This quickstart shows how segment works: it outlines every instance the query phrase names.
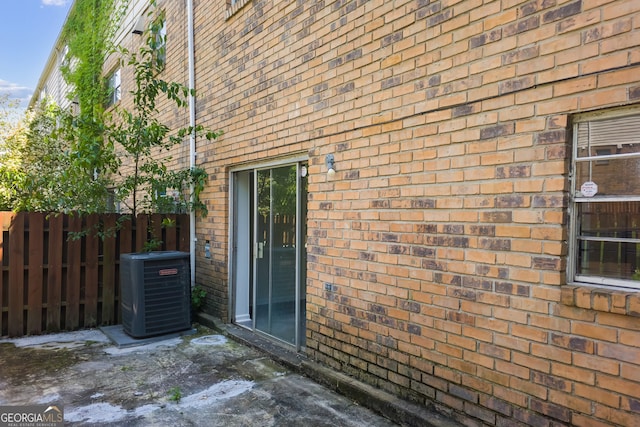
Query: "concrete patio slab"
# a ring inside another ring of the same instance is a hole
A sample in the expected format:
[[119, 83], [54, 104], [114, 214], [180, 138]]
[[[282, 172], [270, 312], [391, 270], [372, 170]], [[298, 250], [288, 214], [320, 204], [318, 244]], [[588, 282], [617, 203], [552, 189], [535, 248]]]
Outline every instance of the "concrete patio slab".
[[[292, 362], [300, 358], [293, 353], [284, 351], [280, 356], [260, 350], [251, 343], [241, 343], [213, 329], [200, 326], [196, 330], [152, 339], [141, 342], [116, 344], [100, 329], [13, 339], [0, 339], [0, 406], [39, 405], [56, 405], [63, 408], [65, 425], [120, 426], [313, 426], [384, 427], [396, 425], [452, 426], [456, 425], [435, 414], [427, 414], [428, 421], [406, 411], [384, 394], [370, 395], [375, 405], [396, 408], [385, 417], [340, 394], [320, 381], [312, 381], [306, 373], [296, 369]], [[341, 380], [341, 391], [361, 390], [350, 380]]]
[[300, 375], [293, 373], [256, 350], [238, 343], [201, 326], [195, 334], [172, 337], [135, 346], [116, 346], [99, 330], [0, 340], [0, 405], [56, 404], [64, 409], [65, 425], [192, 426], [389, 426], [397, 424], [370, 411]]

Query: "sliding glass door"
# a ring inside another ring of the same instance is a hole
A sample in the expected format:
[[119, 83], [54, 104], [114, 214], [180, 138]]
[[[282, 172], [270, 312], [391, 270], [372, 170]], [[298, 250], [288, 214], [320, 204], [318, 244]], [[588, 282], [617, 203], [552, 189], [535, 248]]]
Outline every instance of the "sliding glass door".
[[234, 180], [235, 189], [234, 242], [234, 285], [236, 322], [298, 347], [304, 345], [305, 329], [305, 311], [306, 253], [305, 249], [306, 231], [306, 181], [301, 163], [295, 163], [237, 173]]

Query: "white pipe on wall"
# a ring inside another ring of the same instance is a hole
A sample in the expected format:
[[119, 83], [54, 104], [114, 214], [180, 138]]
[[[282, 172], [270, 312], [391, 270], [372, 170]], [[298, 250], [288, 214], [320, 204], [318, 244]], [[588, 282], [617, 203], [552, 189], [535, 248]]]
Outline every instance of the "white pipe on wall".
[[[193, 5], [193, 0], [187, 0], [187, 5], [188, 49], [188, 60], [189, 88], [191, 92], [195, 89], [195, 61], [194, 28]], [[190, 258], [191, 280], [191, 287], [195, 286], [196, 256], [196, 221], [195, 212], [191, 209], [190, 216]], [[190, 133], [190, 145], [189, 149], [190, 165], [190, 169], [195, 167], [196, 154], [195, 129]], [[195, 99], [194, 95], [189, 93], [189, 125], [194, 129], [196, 124], [195, 103]], [[194, 189], [192, 185], [190, 189], [192, 195]]]

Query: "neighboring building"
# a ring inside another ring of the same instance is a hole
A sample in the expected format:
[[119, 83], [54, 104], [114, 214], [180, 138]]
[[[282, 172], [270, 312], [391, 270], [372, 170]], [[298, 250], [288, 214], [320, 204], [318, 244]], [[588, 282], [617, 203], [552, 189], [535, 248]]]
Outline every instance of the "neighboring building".
[[36, 107], [37, 102], [47, 99], [52, 101], [63, 108], [70, 108], [71, 102], [67, 97], [70, 87], [65, 81], [60, 71], [60, 67], [64, 64], [68, 48], [60, 37], [55, 44], [42, 73], [36, 89], [29, 103], [30, 108]]
[[[640, 72], [640, 2], [635, 0], [431, 1], [192, 1], [183, 2], [157, 1], [166, 16], [166, 79], [189, 83], [189, 51], [195, 52], [196, 123], [225, 132], [223, 138], [212, 142], [196, 141], [196, 162], [210, 173], [206, 193], [209, 217], [197, 220], [196, 283], [208, 289], [207, 313], [268, 335], [326, 365], [415, 402], [432, 403], [469, 425], [525, 425], [630, 426], [640, 424]], [[121, 44], [134, 47], [138, 36], [125, 24]], [[120, 73], [121, 102], [126, 102], [127, 69]], [[190, 119], [167, 110], [167, 117], [181, 126]], [[189, 16], [193, 21], [194, 48], [189, 47]], [[187, 141], [178, 157], [186, 164]]]

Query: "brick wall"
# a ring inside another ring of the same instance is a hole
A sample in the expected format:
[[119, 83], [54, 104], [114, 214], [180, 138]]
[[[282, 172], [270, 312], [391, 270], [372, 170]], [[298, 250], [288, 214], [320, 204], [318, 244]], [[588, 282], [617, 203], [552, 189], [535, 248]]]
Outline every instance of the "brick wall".
[[[167, 59], [165, 67], [156, 77], [165, 81], [179, 83], [187, 87], [189, 83], [188, 67], [187, 29], [186, 12], [182, 3], [167, 1], [159, 2], [156, 10], [144, 4], [145, 0], [134, 0], [123, 18], [123, 26], [125, 30], [119, 32], [119, 45], [129, 51], [130, 54], [139, 54], [139, 49], [146, 44], [147, 34], [132, 34], [131, 29], [141, 16], [147, 28], [151, 20], [161, 12], [165, 12], [167, 33], [166, 40], [166, 53]], [[121, 68], [121, 99], [118, 104], [119, 107], [135, 114], [133, 110], [133, 97], [130, 92], [135, 91], [135, 78], [133, 68], [127, 64], [131, 55], [124, 55], [117, 51], [110, 56], [105, 65], [106, 74]], [[168, 126], [172, 131], [189, 126], [189, 119], [188, 108], [176, 106], [174, 101], [169, 100], [162, 94], [156, 98], [160, 123]], [[185, 138], [184, 143], [175, 145], [168, 150], [156, 148], [152, 150], [153, 156], [158, 159], [169, 169], [184, 169], [189, 168], [189, 140]], [[135, 165], [132, 156], [120, 156], [121, 164], [120, 171], [123, 177], [133, 173]], [[127, 212], [132, 205], [132, 197], [120, 206], [123, 212]], [[116, 110], [113, 108], [108, 111], [118, 120]], [[138, 197], [138, 202], [145, 195], [141, 193]]]
[[[411, 400], [436, 405], [468, 425], [635, 425], [640, 418], [640, 302], [638, 294], [566, 284], [571, 117], [576, 113], [640, 102], [640, 3], [634, 0], [444, 1], [385, 1], [287, 2], [251, 0], [228, 11], [223, 1], [195, 1], [195, 22], [198, 123], [226, 132], [220, 141], [198, 144], [198, 161], [209, 173], [208, 199], [209, 217], [198, 222], [198, 282], [209, 289], [207, 310], [228, 320], [229, 167], [299, 153], [309, 153], [307, 324], [307, 354], [314, 359]], [[331, 179], [325, 174], [324, 156], [334, 153], [338, 173]], [[204, 259], [204, 241], [210, 240], [212, 259]]]

